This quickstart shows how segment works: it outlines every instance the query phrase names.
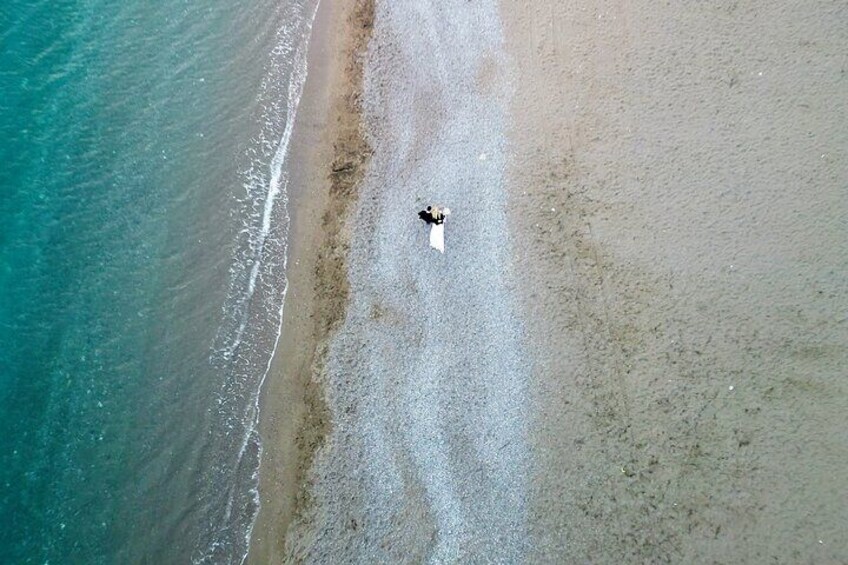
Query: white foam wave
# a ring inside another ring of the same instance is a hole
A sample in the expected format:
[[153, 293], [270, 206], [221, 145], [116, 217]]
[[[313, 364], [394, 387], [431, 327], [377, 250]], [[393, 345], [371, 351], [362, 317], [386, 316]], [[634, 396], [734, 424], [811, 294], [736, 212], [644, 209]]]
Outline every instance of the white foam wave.
[[[264, 124], [254, 146], [244, 152], [252, 164], [243, 172], [245, 193], [241, 204], [243, 226], [239, 232], [235, 259], [230, 270], [231, 284], [216, 342], [210, 361], [227, 373], [218, 404], [225, 444], [236, 439], [232, 434], [240, 434], [237, 455], [220, 466], [211, 483], [224, 482], [226, 495], [210, 518], [210, 532], [194, 563], [220, 562], [222, 557], [231, 562], [246, 560], [252, 533], [260, 507], [258, 484], [262, 449], [258, 431], [260, 393], [271, 367], [281, 333], [286, 292], [287, 240], [290, 219], [288, 211], [288, 163], [290, 142], [307, 74], [308, 44], [319, 0], [307, 0], [298, 6], [302, 11], [298, 17], [286, 17], [287, 24], [279, 31], [268, 74], [262, 86], [263, 94], [269, 97], [262, 118]], [[278, 100], [274, 88], [281, 79], [287, 81], [285, 100]], [[274, 144], [270, 138], [282, 122], [285, 126]], [[230, 536], [244, 534], [240, 541]], [[229, 547], [227, 537], [237, 547]]]

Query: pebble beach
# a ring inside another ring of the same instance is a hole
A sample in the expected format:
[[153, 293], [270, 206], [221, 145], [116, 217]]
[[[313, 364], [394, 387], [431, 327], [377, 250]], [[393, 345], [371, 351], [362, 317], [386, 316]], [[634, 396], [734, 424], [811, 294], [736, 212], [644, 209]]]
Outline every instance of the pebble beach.
[[[845, 109], [845, 7], [794, 2], [665, 6], [601, 1], [504, 2], [360, 2], [344, 7], [322, 3], [313, 37], [301, 121], [295, 125], [294, 152], [313, 155], [293, 201], [289, 292], [300, 297], [285, 317], [279, 358], [264, 392], [261, 427], [265, 457], [260, 468], [262, 506], [251, 547], [251, 562], [378, 562], [633, 563], [638, 562], [843, 563], [848, 557], [845, 539], [848, 437], [845, 433], [848, 281], [848, 142]], [[449, 206], [443, 255], [428, 247], [427, 228], [416, 213], [431, 203]]]

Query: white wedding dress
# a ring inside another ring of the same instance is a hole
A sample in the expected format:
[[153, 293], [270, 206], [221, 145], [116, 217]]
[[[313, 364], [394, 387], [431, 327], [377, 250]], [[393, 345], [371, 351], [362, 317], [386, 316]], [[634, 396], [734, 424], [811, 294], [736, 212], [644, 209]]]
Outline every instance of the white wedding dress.
[[[433, 223], [431, 227], [430, 238], [430, 246], [444, 254], [445, 251], [444, 234], [444, 223], [437, 224]], [[442, 211], [443, 214], [446, 218], [450, 213], [450, 209], [445, 207]]]

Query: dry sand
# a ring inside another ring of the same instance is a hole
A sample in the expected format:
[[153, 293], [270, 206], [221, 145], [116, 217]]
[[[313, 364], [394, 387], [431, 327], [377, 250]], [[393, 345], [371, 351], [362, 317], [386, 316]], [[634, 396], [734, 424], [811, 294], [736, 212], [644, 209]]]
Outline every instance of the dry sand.
[[845, 4], [794, 2], [639, 2], [538, 0], [531, 3], [509, 0], [501, 3], [518, 85], [511, 112], [510, 202], [517, 241], [515, 264], [520, 271], [534, 365], [532, 509], [533, 562], [848, 563], [848, 433], [844, 427], [848, 406], [848, 143], [847, 80], [848, 10]]
[[[319, 187], [294, 200], [290, 288], [277, 378], [269, 379], [263, 411], [262, 509], [253, 540], [251, 561], [367, 562], [848, 563], [848, 435], [843, 426], [848, 407], [848, 227], [847, 26], [843, 5], [788, 2], [651, 3], [547, 0], [451, 2], [377, 1], [372, 36], [366, 2], [321, 6], [316, 36], [341, 37], [312, 58], [293, 162], [305, 162], [304, 186]], [[451, 206], [445, 257], [430, 250], [415, 212], [430, 201]], [[370, 36], [363, 95], [356, 55]]]

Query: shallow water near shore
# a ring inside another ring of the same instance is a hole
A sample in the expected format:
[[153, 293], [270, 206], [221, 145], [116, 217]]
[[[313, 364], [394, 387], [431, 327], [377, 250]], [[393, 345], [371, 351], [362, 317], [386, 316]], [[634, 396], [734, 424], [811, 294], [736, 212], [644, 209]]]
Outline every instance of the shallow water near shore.
[[256, 433], [256, 398], [278, 335], [285, 288], [287, 142], [305, 72], [305, 47], [316, 1], [187, 4], [171, 1], [115, 6], [96, 0], [62, 3], [7, 2], [0, 19], [4, 56], [0, 62], [0, 288], [0, 424], [5, 431], [0, 448], [0, 562], [238, 562], [243, 558], [256, 510], [256, 472], [260, 450]]

